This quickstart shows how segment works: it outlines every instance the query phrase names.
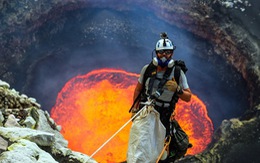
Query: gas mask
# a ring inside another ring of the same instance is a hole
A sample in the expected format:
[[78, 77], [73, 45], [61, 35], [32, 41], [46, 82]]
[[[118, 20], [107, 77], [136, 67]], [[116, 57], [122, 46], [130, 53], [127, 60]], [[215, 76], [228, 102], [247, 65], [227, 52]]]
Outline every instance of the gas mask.
[[167, 66], [167, 67], [171, 68], [169, 67], [173, 67], [174, 63], [174, 60], [172, 59], [168, 59], [165, 57], [160, 58], [158, 57], [154, 57], [153, 59], [153, 63], [155, 66], [159, 66], [163, 68]]

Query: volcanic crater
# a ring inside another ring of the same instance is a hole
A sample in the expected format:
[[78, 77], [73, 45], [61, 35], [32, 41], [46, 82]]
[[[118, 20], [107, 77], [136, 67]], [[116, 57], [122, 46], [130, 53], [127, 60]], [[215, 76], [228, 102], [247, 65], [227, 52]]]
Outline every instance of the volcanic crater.
[[215, 128], [219, 127], [223, 120], [232, 118], [251, 119], [258, 113], [257, 108], [259, 104], [259, 66], [258, 58], [259, 52], [257, 38], [237, 24], [218, 3], [209, 3], [205, 4], [183, 0], [183, 1], [168, 2], [150, 1], [147, 6], [145, 1], [132, 1], [118, 2], [112, 0], [108, 2], [88, 1], [54, 1], [47, 2], [32, 2], [22, 1], [15, 3], [3, 2], [1, 13], [2, 17], [0, 31], [1, 38], [0, 42], [1, 50], [1, 77], [18, 90], [36, 98], [45, 110], [51, 111], [59, 92], [68, 80], [78, 75], [82, 75], [96, 69], [107, 68], [117, 68], [138, 74], [143, 65], [150, 62], [152, 58], [154, 46], [159, 37], [160, 32], [167, 32], [169, 36], [177, 47], [173, 58], [184, 60], [189, 68], [187, 75], [191, 89], [207, 106], [209, 116], [213, 122]]

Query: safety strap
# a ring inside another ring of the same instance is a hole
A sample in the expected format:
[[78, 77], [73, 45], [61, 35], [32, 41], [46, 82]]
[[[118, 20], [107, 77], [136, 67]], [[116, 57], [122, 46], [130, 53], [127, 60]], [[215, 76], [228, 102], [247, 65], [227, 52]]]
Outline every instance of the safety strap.
[[178, 85], [179, 85], [179, 81], [181, 72], [181, 67], [179, 66], [175, 66], [174, 74], [174, 78]]
[[165, 151], [167, 151], [167, 156], [169, 153], [168, 154], [169, 150], [169, 146], [171, 141], [171, 136], [170, 135], [166, 137], [165, 140], [164, 147], [161, 152], [158, 158], [157, 159], [156, 163], [158, 163], [161, 159]]
[[173, 67], [169, 68], [168, 67], [164, 74], [162, 79], [159, 84], [158, 87], [157, 91], [161, 94], [163, 93], [163, 87], [166, 83], [167, 82], [170, 75], [173, 69]]
[[[164, 74], [162, 79], [160, 81], [158, 85], [157, 91], [159, 94], [160, 95], [162, 94], [164, 90], [163, 91], [163, 86], [165, 85], [168, 80], [169, 77], [173, 69], [173, 67], [169, 68], [167, 68]], [[154, 82], [156, 78], [156, 74], [152, 74], [154, 75], [150, 78], [148, 89], [148, 94], [150, 95], [152, 94], [152, 90]]]
[[[174, 71], [174, 78], [178, 85], [179, 85], [179, 81], [181, 73], [181, 67], [177, 65], [176, 64]], [[179, 96], [178, 97], [177, 92], [175, 92], [172, 97], [171, 102], [170, 101], [171, 108], [175, 108], [176, 103], [178, 102]]]

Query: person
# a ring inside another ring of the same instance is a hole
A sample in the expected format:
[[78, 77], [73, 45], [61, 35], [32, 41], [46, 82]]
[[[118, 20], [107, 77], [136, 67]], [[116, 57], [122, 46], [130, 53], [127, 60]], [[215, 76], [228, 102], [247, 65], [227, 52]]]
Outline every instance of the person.
[[[179, 98], [184, 101], [189, 102], [191, 98], [192, 94], [191, 90], [190, 90], [186, 76], [182, 69], [180, 70], [178, 79], [176, 79], [176, 71], [177, 67], [175, 66], [176, 62], [172, 58], [174, 54], [176, 47], [168, 37], [166, 33], [161, 33], [161, 38], [157, 42], [155, 48], [156, 55], [151, 63], [144, 66], [141, 71], [138, 80], [137, 84], [135, 88], [133, 97], [134, 101], [133, 109], [130, 110], [134, 114], [144, 106], [139, 102], [144, 102], [148, 100], [148, 97], [154, 99], [154, 109], [160, 113], [160, 119], [162, 123], [166, 129], [166, 136], [170, 134], [170, 121], [174, 119], [175, 111], [174, 113], [175, 105]], [[169, 154], [166, 162], [173, 162], [177, 158], [171, 155], [174, 154]], [[173, 147], [170, 146], [169, 153], [174, 151]], [[146, 76], [147, 73], [151, 75]], [[147, 71], [153, 71], [148, 73]]]

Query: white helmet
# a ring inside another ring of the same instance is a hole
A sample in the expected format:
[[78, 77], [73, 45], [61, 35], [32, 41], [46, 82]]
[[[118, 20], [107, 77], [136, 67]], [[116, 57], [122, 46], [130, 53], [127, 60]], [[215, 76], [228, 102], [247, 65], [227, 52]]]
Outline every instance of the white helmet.
[[164, 32], [160, 34], [161, 38], [156, 44], [156, 48], [155, 49], [156, 51], [161, 50], [175, 50], [176, 48], [171, 41], [170, 39], [169, 41], [167, 34]]
[[174, 47], [172, 43], [169, 39], [160, 39], [156, 44], [156, 50], [155, 48], [156, 51], [161, 50], [174, 50]]

